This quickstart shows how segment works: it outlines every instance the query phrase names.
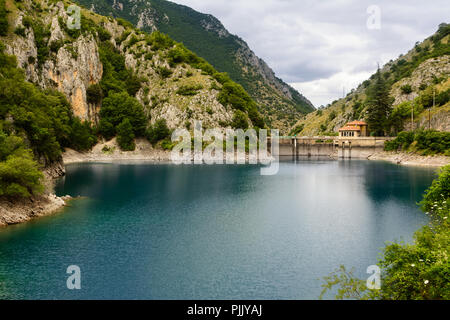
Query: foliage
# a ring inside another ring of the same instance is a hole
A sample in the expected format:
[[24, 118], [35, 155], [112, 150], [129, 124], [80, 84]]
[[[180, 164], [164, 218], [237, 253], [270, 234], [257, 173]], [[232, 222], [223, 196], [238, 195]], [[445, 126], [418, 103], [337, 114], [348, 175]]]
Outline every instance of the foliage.
[[8, 31], [8, 27], [7, 12], [5, 4], [5, 0], [0, 0], [0, 36], [6, 36]]
[[434, 180], [431, 186], [427, 191], [421, 203], [421, 207], [431, 218], [430, 224], [423, 227], [415, 233], [413, 244], [397, 243], [388, 244], [384, 249], [379, 265], [381, 269], [381, 290], [370, 290], [363, 286], [363, 281], [358, 279], [352, 274], [346, 273], [345, 268], [341, 268], [331, 275], [325, 278], [324, 293], [338, 285], [338, 294], [335, 298], [398, 300], [450, 300], [450, 265], [449, 261], [450, 251], [450, 223], [448, 219], [450, 212], [450, 164], [442, 169], [438, 178]]
[[0, 197], [28, 197], [34, 194], [42, 193], [43, 189], [42, 181], [43, 175], [39, 170], [37, 162], [33, 160], [33, 155], [31, 150], [27, 149], [22, 138], [12, 135], [8, 135], [1, 130], [0, 131]]
[[103, 76], [100, 85], [105, 95], [107, 95], [111, 92], [119, 92], [126, 91], [131, 96], [135, 96], [141, 87], [143, 79], [139, 78], [130, 70], [126, 68], [124, 56], [109, 42], [102, 42], [99, 46], [100, 59], [103, 66]]
[[79, 118], [75, 117], [73, 119], [71, 131], [70, 136], [70, 145], [74, 148], [79, 151], [86, 151], [91, 149], [97, 142], [97, 138], [94, 131], [91, 127], [89, 122], [85, 121], [82, 122]]
[[103, 91], [100, 85], [98, 84], [93, 84], [88, 87], [86, 91], [87, 98], [87, 102], [91, 104], [99, 104], [101, 101], [103, 97]]
[[376, 74], [374, 83], [367, 90], [367, 98], [366, 102], [367, 108], [367, 122], [371, 133], [377, 136], [384, 136], [388, 130], [389, 125], [388, 123], [388, 119], [392, 111], [392, 99], [389, 95], [389, 89], [387, 84], [385, 80], [381, 75], [380, 69], [379, 68]]
[[126, 117], [117, 127], [117, 141], [119, 145], [120, 148], [125, 151], [134, 151], [135, 149], [135, 145], [134, 141], [135, 135], [134, 135], [132, 126], [130, 120]]
[[176, 92], [177, 94], [185, 96], [192, 96], [197, 94], [199, 90], [200, 90], [204, 87], [201, 85], [182, 85]]
[[402, 88], [400, 88], [403, 94], [410, 94], [412, 92], [412, 88], [411, 85], [407, 84], [402, 86], [400, 87]]
[[100, 124], [100, 133], [108, 138], [116, 134], [115, 127], [122, 123], [125, 119], [129, 120], [133, 128], [133, 133], [137, 136], [144, 136], [147, 120], [142, 107], [138, 100], [132, 97], [126, 92], [117, 92], [119, 93], [110, 92], [108, 96], [103, 100], [102, 107], [100, 111], [100, 115], [101, 119]]
[[244, 129], [244, 130], [248, 129], [249, 126], [247, 116], [245, 113], [239, 110], [236, 110], [234, 114], [231, 126], [236, 129]]
[[168, 68], [163, 66], [159, 66], [157, 69], [157, 73], [164, 79], [168, 78], [174, 73]]
[[39, 66], [43, 65], [48, 58], [49, 58], [50, 52], [48, 44], [48, 41], [51, 35], [49, 26], [45, 26], [41, 21], [35, 20], [32, 24], [33, 33], [34, 33], [35, 44], [37, 48], [37, 60]]
[[419, 130], [415, 132], [400, 132], [394, 140], [385, 142], [385, 151], [395, 151], [401, 149], [405, 150], [409, 148], [414, 142], [414, 150], [424, 154], [448, 153], [450, 149], [450, 132], [442, 132], [431, 130]]
[[154, 125], [149, 127], [146, 132], [146, 136], [149, 141], [154, 145], [158, 142], [169, 137], [170, 135], [170, 131], [168, 127], [165, 119], [161, 119], [156, 121]]

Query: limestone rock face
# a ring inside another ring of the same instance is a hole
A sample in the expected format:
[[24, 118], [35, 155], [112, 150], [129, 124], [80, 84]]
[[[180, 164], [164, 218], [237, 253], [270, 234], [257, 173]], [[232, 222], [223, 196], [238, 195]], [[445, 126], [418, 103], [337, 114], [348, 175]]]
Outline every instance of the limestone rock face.
[[[67, 14], [61, 1], [56, 4], [50, 6], [51, 13], [43, 20], [44, 25], [50, 25], [50, 36], [44, 39], [49, 47], [53, 44], [60, 41], [61, 45], [51, 58], [47, 59], [43, 64], [38, 64], [38, 50], [32, 28], [25, 28], [25, 37], [14, 34], [12, 41], [5, 42], [6, 52], [16, 56], [19, 66], [24, 69], [27, 80], [37, 84], [41, 87], [47, 89], [56, 89], [65, 95], [73, 107], [74, 114], [83, 120], [94, 122], [98, 120], [99, 106], [91, 105], [87, 103], [86, 91], [89, 86], [100, 82], [103, 74], [103, 67], [99, 55], [98, 47], [96, 41], [92, 35], [86, 36], [82, 35], [73, 41], [65, 35], [59, 22], [59, 18], [67, 22]], [[23, 14], [18, 16], [14, 23], [15, 27], [23, 27]]]
[[48, 60], [43, 67], [40, 83], [41, 87], [56, 87], [60, 91], [65, 94], [71, 103], [75, 115], [84, 120], [93, 121], [98, 121], [98, 106], [87, 104], [86, 90], [89, 86], [100, 82], [103, 72], [103, 67], [100, 60], [98, 49], [96, 42], [91, 35], [87, 37], [81, 36], [73, 43], [71, 51], [64, 47], [58, 50], [56, 61]]
[[[413, 72], [410, 77], [401, 80], [392, 88], [391, 93], [395, 100], [394, 105], [407, 101], [412, 101], [418, 96], [419, 88], [422, 84], [430, 85], [435, 77], [440, 78], [438, 77], [444, 76], [448, 77], [450, 74], [450, 56], [445, 55], [438, 57], [429, 59], [420, 64]], [[409, 94], [403, 94], [401, 91], [401, 87], [405, 85], [411, 85], [413, 91]]]

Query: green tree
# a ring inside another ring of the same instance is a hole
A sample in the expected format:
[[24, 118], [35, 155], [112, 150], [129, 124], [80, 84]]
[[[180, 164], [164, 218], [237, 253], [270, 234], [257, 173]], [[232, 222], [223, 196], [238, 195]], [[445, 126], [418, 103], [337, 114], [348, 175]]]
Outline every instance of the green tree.
[[[114, 127], [116, 127], [123, 122], [124, 119], [128, 119], [132, 126], [135, 136], [143, 136], [145, 132], [147, 120], [142, 107], [138, 100], [132, 97], [126, 92], [122, 91], [117, 93], [111, 92], [103, 101], [102, 107], [100, 111], [100, 116], [103, 121], [103, 124], [109, 123]], [[101, 132], [104, 132], [104, 127], [102, 124], [101, 128]], [[109, 127], [108, 130], [116, 132]]]
[[146, 132], [147, 139], [154, 145], [158, 142], [167, 138], [170, 136], [170, 131], [168, 127], [165, 119], [161, 119], [156, 121], [154, 125], [149, 127]]
[[388, 119], [392, 111], [392, 104], [393, 100], [389, 95], [389, 88], [385, 80], [381, 75], [380, 69], [379, 68], [375, 76], [375, 80], [373, 84], [368, 88], [367, 93], [367, 99], [366, 103], [367, 107], [367, 120], [371, 133], [377, 136], [384, 136], [388, 130]]
[[117, 127], [117, 141], [119, 145], [120, 148], [125, 151], [134, 151], [135, 149], [135, 144], [134, 140], [135, 136], [133, 132], [133, 129], [130, 120], [126, 117]]
[[27, 149], [22, 138], [12, 135], [9, 136], [0, 129], [0, 197], [28, 197], [32, 195], [38, 194], [43, 191], [43, 187], [42, 183], [43, 175], [39, 170], [37, 162], [33, 160], [33, 155], [31, 150]]

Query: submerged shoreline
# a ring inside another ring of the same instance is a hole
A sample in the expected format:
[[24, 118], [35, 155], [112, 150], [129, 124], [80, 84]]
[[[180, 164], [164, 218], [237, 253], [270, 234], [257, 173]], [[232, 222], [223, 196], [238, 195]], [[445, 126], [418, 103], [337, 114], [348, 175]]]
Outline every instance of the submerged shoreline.
[[[47, 194], [16, 202], [5, 200], [0, 200], [0, 227], [16, 224], [28, 221], [34, 218], [45, 216], [61, 211], [67, 204], [67, 200], [71, 199], [71, 196], [60, 197], [56, 196], [53, 191], [53, 185], [55, 180], [65, 174], [64, 166], [70, 164], [79, 163], [102, 162], [126, 162], [141, 161], [159, 163], [166, 163], [170, 162], [170, 152], [153, 148], [150, 143], [143, 139], [136, 140], [136, 150], [131, 152], [124, 152], [120, 151], [114, 138], [113, 140], [96, 145], [91, 151], [82, 153], [69, 149], [64, 152], [62, 162], [47, 169], [45, 173], [45, 181]], [[386, 161], [400, 165], [424, 167], [434, 167], [438, 168], [450, 163], [450, 157], [442, 156], [421, 156], [416, 154], [406, 153], [388, 152], [382, 151], [373, 154], [366, 159], [370, 161]], [[105, 153], [105, 149], [111, 150]]]

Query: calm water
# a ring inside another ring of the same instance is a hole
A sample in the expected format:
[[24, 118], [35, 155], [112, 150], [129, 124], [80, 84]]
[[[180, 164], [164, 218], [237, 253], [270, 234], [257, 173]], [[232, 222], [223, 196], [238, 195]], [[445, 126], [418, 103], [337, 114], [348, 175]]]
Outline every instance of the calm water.
[[[342, 264], [355, 268], [358, 275], [366, 277], [365, 270], [369, 265], [376, 264], [378, 254], [385, 241], [400, 240], [411, 241], [413, 232], [428, 221], [415, 205], [434, 177], [434, 170], [403, 167], [381, 162], [355, 161], [283, 162], [277, 176], [260, 176], [258, 166], [226, 166], [151, 164], [82, 164], [67, 166], [67, 176], [59, 181], [56, 192], [60, 195], [85, 196], [86, 198], [74, 201], [63, 213], [0, 230], [0, 298], [39, 299], [105, 299], [316, 299], [320, 293], [321, 278]], [[66, 267], [77, 264], [81, 269], [82, 289], [73, 291], [66, 288]]]

